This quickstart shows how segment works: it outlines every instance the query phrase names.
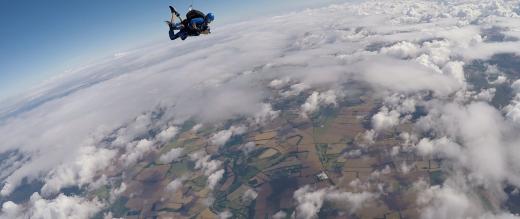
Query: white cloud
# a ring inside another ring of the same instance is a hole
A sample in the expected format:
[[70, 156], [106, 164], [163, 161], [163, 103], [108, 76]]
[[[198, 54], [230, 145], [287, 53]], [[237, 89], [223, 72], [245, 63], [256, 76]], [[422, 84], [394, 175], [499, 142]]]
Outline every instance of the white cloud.
[[126, 148], [126, 153], [122, 155], [120, 159], [122, 160], [125, 166], [130, 166], [135, 164], [140, 160], [142, 159], [144, 155], [154, 149], [154, 142], [151, 141], [146, 139], [141, 139], [143, 140], [135, 141], [133, 142], [128, 144]]
[[298, 204], [296, 209], [296, 213], [297, 218], [308, 219], [316, 217], [322, 206], [325, 199], [326, 191], [325, 189], [315, 191], [309, 186], [305, 186], [295, 191], [294, 196]]
[[274, 219], [285, 219], [287, 217], [287, 213], [283, 211], [280, 211], [278, 212], [271, 217]]
[[408, 165], [406, 161], [404, 161], [404, 163], [403, 161], [399, 167], [399, 171], [400, 169], [401, 173], [405, 175], [409, 173], [413, 167], [413, 165]]
[[520, 124], [520, 80], [516, 80], [511, 84], [511, 88], [513, 89], [516, 94], [512, 101], [506, 106], [505, 106], [503, 110], [505, 111], [507, 117], [511, 120], [517, 124]]
[[225, 172], [223, 169], [222, 169], [213, 173], [208, 176], [208, 186], [210, 189], [214, 189], [215, 187], [223, 177]]
[[251, 189], [248, 189], [242, 196], [242, 200], [247, 203], [252, 201], [256, 199], [258, 195], [259, 194], [255, 191]]
[[178, 178], [172, 181], [166, 186], [166, 190], [171, 193], [175, 193], [178, 189], [182, 187], [183, 183], [185, 180], [185, 178], [183, 177], [179, 178]]
[[377, 178], [383, 175], [386, 175], [391, 173], [391, 169], [387, 164], [384, 169], [380, 170], [377, 170], [371, 173], [371, 177], [373, 177]]
[[458, 82], [461, 84], [465, 84], [465, 76], [463, 66], [464, 66], [464, 62], [458, 61], [451, 61], [453, 62], [448, 62], [442, 69], [443, 73], [448, 75], [452, 77]]
[[290, 81], [290, 79], [288, 78], [284, 78], [282, 79], [277, 79], [273, 80], [269, 83], [269, 87], [273, 88], [274, 89], [280, 89], [286, 86], [287, 86]]
[[511, 85], [511, 87], [514, 91], [518, 93], [519, 91], [520, 93], [520, 80], [518, 80], [514, 81]]
[[159, 133], [156, 137], [158, 141], [162, 142], [166, 142], [172, 139], [176, 136], [179, 131], [177, 127], [168, 127], [168, 128]]
[[25, 207], [21, 211], [21, 207], [11, 202], [2, 206], [2, 213], [0, 217], [13, 218], [30, 218], [53, 219], [80, 219], [93, 217], [103, 206], [101, 203], [95, 200], [91, 201], [85, 200], [79, 197], [70, 196], [66, 196], [62, 194], [58, 195], [56, 198], [49, 200], [43, 199], [38, 193], [34, 193]]
[[23, 207], [18, 205], [13, 202], [9, 201], [5, 202], [4, 202], [1, 209], [0, 210], [0, 218], [4, 218], [7, 219], [12, 218], [16, 218], [20, 217], [20, 216], [23, 211]]
[[58, 193], [60, 189], [70, 186], [80, 185], [81, 186], [91, 182], [95, 178], [97, 173], [104, 170], [106, 166], [112, 163], [112, 160], [116, 154], [116, 151], [101, 148], [91, 147], [84, 147], [79, 150], [80, 155], [77, 155], [77, 159], [73, 164], [61, 165], [49, 173], [47, 177], [46, 182], [42, 189], [42, 193], [45, 195], [49, 195]]
[[297, 201], [296, 214], [296, 218], [303, 218], [305, 219], [316, 218], [318, 213], [323, 205], [325, 201], [337, 202], [343, 204], [347, 210], [351, 213], [355, 213], [355, 211], [362, 207], [363, 204], [372, 199], [376, 197], [374, 194], [367, 192], [355, 193], [338, 191], [333, 188], [314, 189], [308, 185], [302, 187], [295, 191], [293, 197]]
[[[432, 133], [417, 145], [417, 151], [423, 155], [442, 156], [453, 168], [466, 170], [474, 180], [500, 186], [504, 182], [520, 185], [518, 153], [515, 146], [520, 142], [515, 136], [520, 118], [520, 99], [516, 98], [501, 112], [484, 103], [450, 103], [451, 96], [464, 88], [464, 65], [476, 58], [486, 58], [499, 52], [519, 53], [520, 42], [486, 42], [485, 35], [480, 36], [482, 27], [496, 25], [508, 30], [504, 33], [513, 36], [518, 28], [518, 1], [472, 0], [464, 1], [364, 1], [293, 13], [282, 17], [264, 18], [223, 27], [207, 38], [197, 38], [181, 44], [166, 42], [147, 46], [74, 69], [70, 72], [47, 81], [27, 93], [0, 104], [0, 153], [17, 149], [24, 159], [10, 158], [2, 161], [1, 179], [5, 185], [0, 193], [5, 196], [14, 191], [24, 179], [45, 181], [45, 193], [55, 193], [62, 187], [75, 185], [84, 186], [100, 179], [99, 172], [111, 163], [114, 149], [124, 153], [119, 161], [126, 165], [137, 163], [147, 153], [155, 149], [155, 145], [175, 137], [177, 129], [169, 126], [172, 120], [184, 121], [190, 117], [203, 124], [222, 121], [240, 116], [261, 122], [276, 118], [270, 102], [273, 88], [279, 93], [282, 99], [299, 95], [308, 90], [315, 91], [300, 108], [304, 114], [315, 112], [321, 107], [337, 105], [344, 83], [366, 84], [376, 90], [403, 95], [406, 99], [379, 112], [372, 120], [375, 130], [389, 128], [398, 124], [400, 115], [412, 113], [422, 97], [415, 98], [414, 94], [432, 91], [431, 100], [424, 105], [429, 115], [417, 122], [416, 127]], [[211, 159], [211, 155], [203, 154], [195, 159], [197, 168], [209, 176], [220, 170], [221, 163]], [[239, 135], [237, 130], [225, 130], [214, 135], [213, 143], [223, 145], [234, 135]], [[488, 101], [495, 93], [490, 88], [474, 96], [478, 100]], [[388, 46], [369, 52], [366, 47], [377, 43]], [[506, 83], [513, 79], [501, 74], [496, 83]], [[331, 25], [318, 25], [309, 21], [317, 21]], [[518, 82], [511, 87], [517, 92]], [[85, 162], [85, 166], [77, 165], [78, 161]], [[290, 25], [278, 25], [282, 21]]]
[[167, 153], [160, 156], [159, 161], [164, 164], [167, 164], [173, 162], [171, 161], [175, 161], [182, 156], [183, 156], [184, 149], [182, 148], [174, 148], [167, 152]]
[[242, 152], [246, 155], [247, 155], [253, 151], [257, 149], [256, 143], [254, 142], [249, 142], [245, 144], [240, 146], [239, 149], [243, 151]]
[[227, 130], [223, 130], [213, 135], [210, 140], [213, 144], [221, 146], [226, 144], [231, 137], [244, 134], [247, 130], [247, 127], [243, 126], [232, 126]]
[[[444, 106], [439, 106], [439, 111], [435, 111], [429, 114], [429, 118], [437, 121], [429, 124], [430, 128], [437, 132], [442, 137], [438, 140], [432, 142], [428, 140], [423, 140], [419, 147], [419, 152], [426, 154], [433, 152], [471, 170], [474, 179], [493, 184], [506, 179], [512, 180], [516, 177], [515, 170], [510, 169], [511, 164], [517, 165], [514, 149], [508, 146], [507, 139], [503, 139], [509, 128], [504, 119], [496, 109], [485, 103], [472, 103], [466, 106], [462, 106], [455, 104], [448, 104]], [[463, 144], [461, 145], [454, 143], [450, 139], [456, 139]], [[425, 116], [424, 120], [430, 119]]]
[[275, 111], [273, 110], [271, 105], [269, 104], [262, 104], [261, 108], [259, 112], [255, 114], [255, 122], [259, 124], [263, 124], [267, 122], [271, 121], [275, 119], [279, 116], [280, 112], [281, 111]]
[[506, 112], [506, 115], [509, 119], [517, 124], [520, 124], [520, 97], [518, 96], [516, 96], [510, 103], [510, 104], [504, 107], [504, 111]]
[[310, 88], [309, 86], [303, 83], [297, 83], [299, 84], [294, 84], [290, 86], [289, 90], [281, 92], [281, 95], [284, 97], [290, 97], [299, 95], [304, 91]]
[[353, 66], [359, 73], [358, 77], [365, 81], [369, 82], [375, 89], [387, 89], [407, 93], [415, 92], [425, 90], [433, 91], [440, 96], [446, 96], [456, 91], [461, 88], [460, 84], [449, 76], [442, 75], [418, 63], [411, 61], [400, 60], [383, 57], [371, 57], [370, 59], [360, 62]]
[[226, 211], [222, 212], [218, 214], [219, 219], [228, 219], [233, 217], [233, 214], [229, 211]]
[[448, 218], [466, 218], [489, 219], [516, 219], [520, 218], [520, 216], [505, 212], [499, 212], [493, 213], [485, 210], [485, 208], [480, 201], [478, 195], [468, 191], [464, 192], [464, 188], [458, 188], [451, 185], [446, 185], [442, 186], [432, 186], [420, 192], [418, 199], [418, 204], [424, 208], [421, 212], [421, 219]]
[[200, 169], [203, 171], [204, 175], [208, 177], [207, 181], [208, 187], [208, 188], [212, 189], [216, 188], [215, 187], [220, 181], [223, 178], [225, 171], [224, 169], [219, 169], [221, 166], [222, 162], [217, 160], [211, 160], [211, 156], [209, 155], [205, 155], [205, 152], [200, 151], [202, 152], [197, 152], [189, 155], [191, 159], [192, 160], [196, 162], [195, 165], [195, 169]]
[[387, 54], [393, 56], [404, 59], [407, 58], [412, 58], [416, 57], [419, 53], [420, 52], [420, 48], [415, 44], [411, 43], [412, 42], [403, 41], [389, 47], [386, 47], [382, 48], [380, 52], [383, 54]]
[[475, 98], [477, 100], [489, 102], [491, 102], [495, 96], [496, 92], [496, 89], [494, 88], [488, 88], [490, 89], [485, 89], [481, 90], [481, 92], [476, 95]]
[[473, 209], [470, 200], [462, 193], [449, 187], [442, 187], [437, 186], [430, 188], [419, 195], [419, 199], [418, 200], [419, 204], [430, 205], [421, 212], [421, 218], [425, 219], [444, 218], [468, 218], [471, 214], [475, 214], [477, 209]]
[[215, 160], [211, 160], [211, 156], [210, 155], [206, 155], [205, 152], [197, 152], [189, 155], [192, 161], [195, 161], [195, 168], [198, 169], [202, 169], [202, 170], [206, 176], [208, 176], [216, 171], [221, 165], [221, 161]]
[[375, 143], [376, 133], [374, 130], [367, 130], [363, 135], [364, 144], [365, 142], [367, 145], [371, 145]]
[[110, 195], [109, 199], [110, 203], [113, 203], [119, 196], [125, 192], [128, 187], [127, 187], [126, 183], [122, 182], [120, 186], [110, 191]]
[[331, 106], [336, 106], [338, 97], [335, 91], [331, 90], [329, 90], [325, 92], [313, 92], [307, 99], [305, 103], [301, 106], [302, 114], [305, 117], [317, 111], [322, 107]]
[[400, 120], [399, 119], [400, 115], [399, 112], [393, 110], [391, 111], [386, 107], [382, 107], [380, 111], [372, 117], [372, 125], [376, 131], [381, 131], [389, 129], [399, 124]]

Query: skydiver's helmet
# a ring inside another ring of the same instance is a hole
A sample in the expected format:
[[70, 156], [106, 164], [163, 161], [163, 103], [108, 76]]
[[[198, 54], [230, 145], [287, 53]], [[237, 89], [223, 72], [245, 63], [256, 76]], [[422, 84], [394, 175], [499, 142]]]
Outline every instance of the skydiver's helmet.
[[213, 14], [214, 13], [208, 13], [205, 17], [205, 19], [207, 23], [211, 23], [215, 18]]

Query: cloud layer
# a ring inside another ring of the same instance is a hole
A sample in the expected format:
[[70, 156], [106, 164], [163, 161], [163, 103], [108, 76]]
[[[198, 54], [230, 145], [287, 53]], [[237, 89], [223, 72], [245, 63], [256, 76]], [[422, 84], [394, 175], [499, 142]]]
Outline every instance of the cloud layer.
[[[514, 40], [498, 41], [484, 31], [494, 26], [507, 39], [519, 38], [518, 2], [501, 0], [437, 1], [396, 0], [392, 1], [369, 1], [336, 5], [226, 26], [207, 37], [195, 38], [183, 43], [166, 42], [140, 48], [84, 66], [50, 80], [13, 101], [0, 103], [0, 157], [7, 156], [0, 163], [1, 196], [6, 197], [24, 181], [41, 180], [44, 185], [24, 206], [11, 202], [3, 203], [1, 217], [47, 217], [57, 211], [56, 217], [89, 217], [103, 205], [95, 201], [61, 194], [61, 189], [74, 186], [85, 188], [102, 178], [103, 170], [110, 167], [124, 168], [132, 165], [177, 135], [180, 124], [189, 119], [210, 124], [245, 117], [260, 125], [277, 118], [284, 109], [276, 108], [274, 102], [303, 96], [299, 114], [305, 118], [326, 107], [336, 107], [342, 98], [349, 95], [348, 83], [367, 84], [383, 99], [382, 106], [372, 119], [370, 138], [403, 122], [414, 122], [414, 136], [422, 136], [416, 141], [408, 142], [416, 154], [446, 160], [448, 170], [454, 173], [447, 184], [439, 186], [423, 185], [420, 199], [425, 206], [437, 206], [442, 212], [424, 211], [423, 218], [465, 218], [475, 216], [474, 210], [483, 207], [466, 195], [481, 185], [504, 200], [503, 187], [509, 184], [520, 187], [520, 155], [517, 146], [520, 142], [515, 133], [519, 131], [520, 94], [515, 76], [503, 75], [495, 80], [513, 91], [513, 99], [499, 109], [491, 102], [499, 91], [494, 87], [481, 89], [469, 79], [465, 68], [476, 59], [488, 60], [498, 53], [519, 54], [520, 43]], [[340, 193], [336, 196], [324, 194], [330, 190], [316, 190], [303, 186], [296, 195], [298, 217], [313, 218], [325, 200], [345, 200], [353, 210], [370, 195], [362, 196]], [[213, 189], [226, 173], [219, 160], [212, 160], [212, 155], [200, 152], [189, 156], [208, 178], [208, 186]], [[244, 126], [233, 126], [213, 134], [209, 142], [218, 146], [225, 145], [230, 138], [244, 134], [248, 128]], [[504, 209], [477, 212], [488, 217], [513, 217]], [[161, 162], [168, 163], [183, 155], [183, 150], [176, 149], [161, 157]], [[417, 106], [424, 108], [422, 118], [412, 118]], [[445, 203], [458, 203], [451, 207]], [[171, 187], [178, 187], [178, 180]]]

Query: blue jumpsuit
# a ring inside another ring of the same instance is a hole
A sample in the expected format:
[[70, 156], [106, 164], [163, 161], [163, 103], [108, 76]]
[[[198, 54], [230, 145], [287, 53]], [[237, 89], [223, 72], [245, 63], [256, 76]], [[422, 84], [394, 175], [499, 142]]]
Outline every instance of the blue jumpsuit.
[[[169, 34], [171, 40], [174, 40], [180, 37], [183, 41], [184, 40], [188, 37], [189, 33], [189, 31], [193, 26], [194, 25], [199, 29], [203, 29], [206, 24], [205, 20], [202, 18], [193, 18], [189, 23], [190, 27], [184, 27], [182, 23], [176, 23], [172, 25], [170, 29]], [[174, 34], [174, 30], [179, 30], [179, 32], [175, 33]]]

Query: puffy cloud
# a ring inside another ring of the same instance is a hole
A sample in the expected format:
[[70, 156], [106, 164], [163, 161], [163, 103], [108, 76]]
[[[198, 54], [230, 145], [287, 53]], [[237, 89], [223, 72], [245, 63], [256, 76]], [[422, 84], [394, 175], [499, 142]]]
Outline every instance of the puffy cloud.
[[372, 117], [372, 125], [376, 131], [381, 131], [389, 129], [399, 124], [400, 120], [399, 121], [400, 113], [394, 110], [390, 111], [387, 107], [382, 107], [380, 111]]
[[319, 110], [320, 107], [325, 106], [331, 106], [329, 105], [335, 106], [337, 105], [337, 101], [336, 103], [338, 97], [335, 91], [331, 90], [322, 93], [314, 91], [307, 99], [305, 103], [301, 106], [302, 114], [303, 116], [307, 116]]
[[60, 166], [56, 168], [48, 174], [45, 184], [42, 189], [42, 193], [46, 195], [56, 194], [62, 188], [78, 185], [81, 186], [92, 182], [99, 172], [104, 170], [109, 165], [116, 154], [115, 151], [91, 146], [89, 147], [84, 147], [79, 150], [79, 154], [77, 159], [74, 163]]
[[294, 196], [298, 204], [296, 210], [296, 214], [297, 218], [309, 219], [316, 217], [322, 206], [327, 192], [326, 189], [319, 190], [315, 191], [309, 186], [305, 186], [295, 191]]
[[34, 193], [25, 207], [21, 210], [22, 207], [11, 202], [7, 202], [3, 204], [1, 217], [10, 218], [30, 218], [53, 219], [67, 219], [69, 218], [74, 219], [91, 218], [104, 206], [101, 203], [95, 200], [91, 201], [85, 200], [79, 197], [71, 196], [66, 196], [62, 194], [58, 195], [56, 198], [49, 200], [43, 199], [38, 193]]
[[448, 218], [467, 218], [490, 219], [515, 219], [520, 218], [520, 216], [505, 212], [499, 212], [493, 213], [485, 210], [485, 208], [480, 201], [478, 195], [464, 189], [465, 188], [458, 188], [448, 184], [443, 186], [433, 186], [424, 190], [419, 193], [418, 202], [419, 205], [424, 207], [421, 213], [421, 219]]
[[428, 205], [421, 213], [421, 217], [425, 219], [442, 218], [467, 218], [471, 216], [469, 215], [476, 214], [476, 210], [470, 200], [465, 194], [457, 190], [453, 189], [449, 187], [442, 187], [436, 186], [431, 188], [430, 188], [419, 195], [419, 199], [418, 200], [419, 204]]
[[363, 80], [369, 82], [375, 89], [387, 89], [407, 93], [427, 90], [434, 91], [437, 95], [444, 96], [448, 95], [460, 89], [461, 85], [449, 76], [440, 74], [418, 63], [411, 61], [401, 60], [384, 57], [371, 57], [370, 59], [357, 63], [352, 67], [360, 74], [356, 76], [359, 77]]
[[119, 187], [114, 189], [110, 191], [110, 195], [109, 200], [110, 198], [110, 203], [112, 203], [122, 194], [126, 191], [127, 187], [126, 183], [123, 182]]
[[195, 165], [195, 169], [200, 169], [203, 171], [204, 175], [208, 177], [207, 181], [208, 187], [208, 188], [212, 189], [216, 188], [215, 187], [220, 181], [223, 178], [225, 171], [224, 169], [219, 169], [222, 163], [221, 161], [215, 160], [211, 160], [211, 156], [207, 154], [206, 156], [204, 152], [198, 152], [189, 155], [191, 159], [192, 160], [196, 162]]
[[289, 89], [280, 93], [284, 97], [290, 97], [299, 95], [304, 91], [310, 88], [309, 86], [303, 83], [297, 83], [299, 84], [295, 84], [291, 85]]
[[353, 213], [360, 208], [363, 204], [372, 199], [376, 197], [374, 194], [368, 192], [356, 193], [338, 191], [333, 188], [314, 189], [308, 185], [305, 186], [295, 191], [293, 197], [297, 201], [296, 214], [296, 218], [306, 218], [304, 219], [316, 218], [318, 213], [323, 205], [324, 201], [338, 202], [344, 204], [347, 210], [351, 213]]
[[475, 98], [477, 100], [489, 102], [491, 102], [495, 96], [496, 92], [496, 89], [494, 88], [488, 88], [490, 89], [485, 89], [481, 90], [481, 92], [476, 95]]
[[461, 84], [465, 84], [465, 76], [463, 66], [464, 66], [464, 62], [458, 61], [454, 61], [452, 62], [448, 62], [442, 69], [443, 73], [448, 75], [452, 77], [458, 82]]
[[162, 142], [166, 142], [172, 139], [176, 136], [179, 131], [177, 127], [168, 127], [168, 128], [159, 133], [156, 137], [158, 141]]
[[355, 149], [357, 150], [352, 150], [348, 152], [347, 152], [343, 155], [348, 158], [354, 158], [359, 157], [361, 156], [363, 152], [359, 149]]
[[327, 200], [335, 202], [343, 203], [347, 205], [347, 208], [350, 213], [353, 213], [360, 209], [365, 203], [375, 198], [377, 196], [372, 193], [368, 192], [353, 193], [349, 192], [332, 192], [332, 193], [326, 195]]
[[126, 148], [126, 153], [122, 155], [120, 159], [122, 160], [125, 165], [125, 166], [129, 166], [133, 165], [143, 158], [144, 155], [154, 149], [154, 142], [151, 141], [146, 139], [141, 139], [143, 140], [136, 141], [128, 144]]
[[251, 152], [257, 149], [256, 144], [255, 142], [249, 142], [245, 144], [240, 146], [239, 149], [243, 151], [242, 152], [246, 155], [247, 155]]
[[211, 160], [211, 155], [207, 155], [203, 152], [197, 152], [189, 155], [192, 161], [195, 161], [195, 168], [198, 169], [202, 169], [205, 175], [209, 175], [215, 172], [221, 166], [221, 162], [217, 160]]
[[219, 219], [228, 219], [233, 217], [233, 214], [229, 211], [226, 211], [222, 212], [218, 214]]
[[399, 167], [399, 171], [400, 170], [402, 174], [406, 175], [407, 174], [412, 170], [413, 166], [414, 165], [408, 165], [406, 161], [404, 161], [404, 163], [403, 161]]
[[273, 88], [274, 89], [280, 89], [286, 86], [287, 86], [290, 81], [290, 79], [288, 78], [284, 78], [282, 79], [277, 79], [273, 80], [269, 83], [269, 87]]
[[505, 106], [503, 110], [505, 111], [507, 117], [511, 120], [517, 124], [520, 124], [520, 80], [516, 80], [511, 84], [511, 88], [513, 89], [516, 94], [512, 101], [506, 106]]
[[416, 57], [419, 53], [420, 52], [420, 48], [415, 44], [410, 42], [404, 41], [403, 41], [389, 47], [386, 47], [382, 48], [380, 52], [383, 54], [387, 54], [393, 56], [404, 59], [407, 58], [412, 58]]
[[255, 200], [257, 198], [258, 194], [257, 192], [251, 189], [248, 189], [242, 196], [242, 200], [247, 203], [248, 202]]
[[[514, 170], [508, 168], [511, 163], [516, 163], [514, 157], [507, 156], [509, 154], [514, 155], [514, 149], [509, 146], [504, 136], [507, 132], [509, 128], [504, 119], [496, 109], [485, 103], [478, 102], [463, 106], [455, 104], [450, 104], [440, 107], [439, 111], [435, 111], [429, 114], [436, 121], [431, 128], [438, 133], [438, 135], [447, 137], [431, 142], [428, 140], [423, 140], [418, 146], [420, 152], [426, 154], [432, 150], [443, 157], [450, 158], [450, 160], [472, 171], [472, 175], [475, 179], [479, 179], [489, 183], [496, 183], [516, 175]], [[462, 145], [457, 144], [447, 139], [457, 139]]]
[[520, 80], [518, 80], [514, 81], [511, 85], [511, 87], [514, 91], [518, 93], [519, 91], [520, 93]]
[[271, 105], [269, 104], [262, 104], [261, 109], [258, 113], [255, 114], [255, 122], [259, 124], [263, 124], [277, 118], [279, 116], [280, 112], [281, 111], [275, 111], [273, 110]]
[[506, 112], [506, 115], [509, 119], [517, 124], [520, 124], [520, 97], [516, 96], [510, 103], [510, 104], [504, 107], [504, 111]]
[[225, 172], [223, 169], [222, 169], [213, 173], [208, 176], [208, 186], [210, 189], [214, 189], [215, 187], [223, 177]]
[[187, 178], [182, 177], [180, 178], [178, 178], [172, 181], [166, 186], [166, 190], [169, 192], [174, 193], [180, 188], [182, 187], [183, 183], [186, 179]]
[[13, 202], [9, 201], [5, 202], [4, 202], [1, 209], [0, 210], [0, 218], [6, 218], [4, 219], [15, 218], [20, 217], [20, 216], [23, 211], [23, 207], [18, 205]]
[[384, 105], [388, 108], [392, 109], [400, 113], [401, 114], [407, 114], [415, 112], [418, 104], [421, 100], [419, 99], [421, 99], [420, 95], [410, 96], [403, 95], [398, 93], [387, 97], [384, 100]]
[[[431, 140], [427, 138], [424, 138], [420, 140], [416, 147], [417, 147], [418, 153], [423, 156], [440, 155], [443, 157], [457, 158], [455, 157], [461, 155], [462, 149], [460, 145], [452, 141], [446, 137], [442, 137], [442, 138]], [[463, 161], [466, 157], [460, 157], [460, 160]]]
[[182, 156], [183, 156], [184, 149], [182, 148], [174, 148], [167, 152], [167, 153], [160, 156], [159, 159], [160, 162], [165, 164], [170, 163], [173, 161], [175, 161], [181, 157]]
[[[367, 145], [371, 145], [375, 143], [376, 133], [374, 130], [369, 130], [365, 131], [365, 132], [362, 137], [363, 137], [363, 143], [366, 143]], [[364, 144], [363, 145], [364, 147]]]
[[285, 219], [287, 217], [287, 213], [283, 211], [280, 211], [278, 212], [271, 217], [274, 219]]
[[381, 176], [382, 175], [386, 175], [391, 173], [391, 169], [390, 166], [386, 165], [384, 169], [381, 170], [377, 170], [371, 173], [371, 176], [377, 178]]
[[247, 127], [243, 126], [232, 126], [227, 130], [223, 130], [213, 135], [210, 140], [213, 144], [221, 146], [226, 144], [231, 137], [244, 134], [247, 130]]

